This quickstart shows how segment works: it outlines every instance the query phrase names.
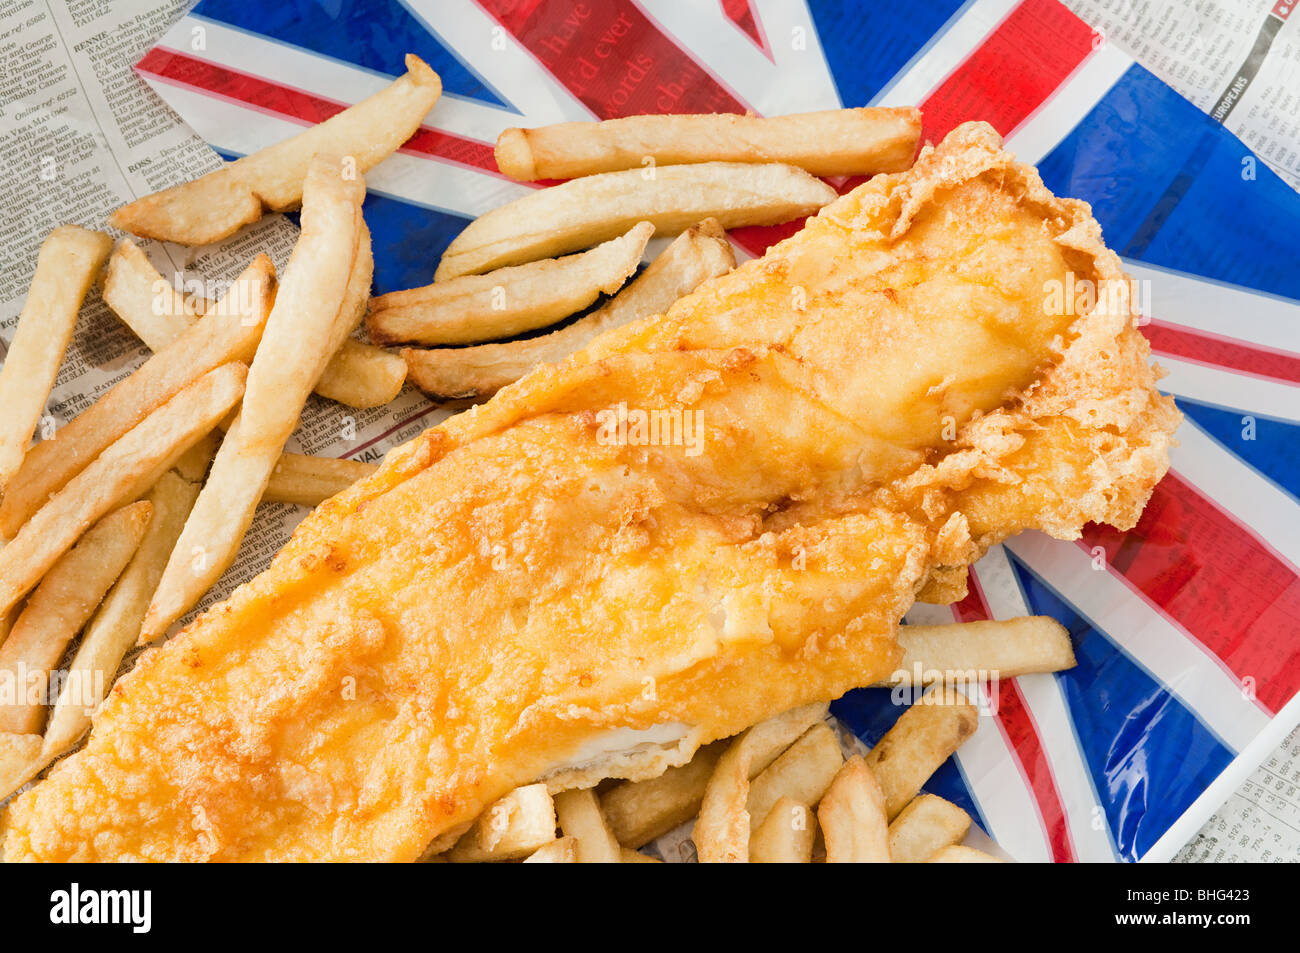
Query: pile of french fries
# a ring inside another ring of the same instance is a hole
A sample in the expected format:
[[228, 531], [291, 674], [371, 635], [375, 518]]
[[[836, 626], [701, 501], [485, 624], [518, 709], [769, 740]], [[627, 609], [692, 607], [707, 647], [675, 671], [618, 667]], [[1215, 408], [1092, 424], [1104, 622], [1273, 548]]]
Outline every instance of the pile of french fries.
[[457, 863], [499, 861], [600, 863], [658, 861], [640, 849], [695, 819], [691, 835], [699, 862], [806, 863], [947, 863], [1000, 862], [1001, 858], [963, 843], [971, 829], [971, 817], [958, 805], [922, 789], [933, 774], [976, 730], [980, 709], [957, 685], [1068, 669], [1076, 663], [1067, 631], [1050, 617], [932, 626], [903, 626], [898, 637], [905, 656], [888, 684], [924, 691], [866, 755], [847, 750], [828, 720], [828, 704], [811, 704], [763, 721], [735, 737], [701, 747], [689, 762], [648, 780], [606, 782], [596, 788], [551, 793], [544, 781], [518, 788], [488, 807], [451, 849], [430, 859]]
[[[373, 263], [362, 209], [364, 173], [410, 137], [441, 93], [440, 80], [419, 58], [407, 57], [408, 72], [381, 93], [288, 140], [197, 180], [133, 202], [115, 213], [110, 223], [138, 235], [194, 245], [222, 239], [269, 211], [301, 207], [301, 232], [282, 277], [266, 255], [257, 255], [220, 301], [187, 300], [171, 288], [135, 243], [73, 225], [55, 229], [46, 239], [0, 380], [5, 415], [0, 426], [0, 636], [0, 798], [4, 798], [79, 741], [130, 647], [160, 638], [196, 605], [232, 562], [260, 501], [314, 505], [372, 471], [373, 466], [283, 452], [310, 392], [356, 407], [381, 406], [397, 396], [407, 373], [401, 357], [351, 338], [367, 311]], [[75, 419], [32, 444], [83, 301], [107, 265], [101, 288], [105, 302], [155, 354], [109, 389]], [[65, 667], [59, 665], [80, 633], [80, 640]]]

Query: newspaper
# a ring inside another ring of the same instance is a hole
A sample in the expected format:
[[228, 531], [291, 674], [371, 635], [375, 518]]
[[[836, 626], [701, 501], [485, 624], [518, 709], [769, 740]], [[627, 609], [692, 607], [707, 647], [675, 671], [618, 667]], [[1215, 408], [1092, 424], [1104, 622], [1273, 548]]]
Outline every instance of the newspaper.
[[1283, 743], [1226, 802], [1174, 859], [1180, 862], [1296, 862], [1300, 857], [1300, 728], [1297, 728]]
[[[215, 170], [223, 160], [134, 73], [132, 65], [188, 6], [185, 0], [124, 4], [76, 0], [0, 0], [0, 168], [0, 350], [7, 353], [42, 240], [55, 225], [72, 223], [107, 231], [106, 218], [115, 208], [142, 196]], [[137, 367], [150, 353], [92, 291], [84, 307], [36, 438], [48, 439], [112, 385]], [[364, 412], [312, 396], [288, 450], [376, 462], [385, 451], [448, 415], [409, 387], [391, 404]], [[219, 244], [195, 249], [157, 242], [138, 241], [155, 266], [180, 289], [216, 297], [258, 251], [266, 251], [282, 270], [298, 231], [284, 216], [273, 215]], [[262, 504], [236, 560], [199, 608], [226, 597], [235, 586], [263, 570], [307, 511], [287, 504]]]
[[1295, 188], [1300, 189], [1300, 15], [1293, 15], [1295, 0], [1063, 0], [1068, 8], [1199, 108], [1223, 124], [1249, 146], [1258, 157]]

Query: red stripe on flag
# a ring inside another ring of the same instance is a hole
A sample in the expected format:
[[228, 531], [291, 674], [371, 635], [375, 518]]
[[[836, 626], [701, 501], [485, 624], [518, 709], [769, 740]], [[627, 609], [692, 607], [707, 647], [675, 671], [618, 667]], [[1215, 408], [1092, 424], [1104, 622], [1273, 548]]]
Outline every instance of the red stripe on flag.
[[[192, 88], [217, 97], [307, 125], [321, 123], [349, 106], [181, 53], [153, 48], [136, 65], [136, 69], [174, 84]], [[493, 146], [423, 126], [398, 151], [436, 157], [498, 175]]]
[[1154, 352], [1198, 364], [1224, 368], [1252, 376], [1266, 378], [1292, 384], [1300, 384], [1300, 355], [1276, 349], [1244, 342], [1212, 333], [1169, 324], [1153, 319], [1141, 328], [1148, 339]]
[[1092, 52], [1093, 30], [1056, 0], [1024, 0], [971, 55], [930, 94], [922, 105], [923, 119], [922, 141], [937, 141], [959, 124], [972, 119], [990, 122], [1004, 138], [1040, 107]]
[[600, 119], [652, 113], [744, 112], [747, 106], [659, 29], [632, 0], [574, 3], [569, 0], [478, 0], [479, 4], [544, 65], [570, 91]]
[[[1045, 755], [1037, 727], [1013, 678], [997, 682], [998, 698], [997, 723], [1018, 765], [1019, 771], [1033, 795], [1055, 862], [1075, 862], [1077, 858], [1063, 807], [1063, 800]], [[970, 569], [968, 579], [968, 595], [952, 607], [954, 617], [963, 622], [993, 619], [975, 571]]]
[[756, 46], [771, 58], [769, 49], [752, 6], [752, 0], [721, 0], [721, 5], [725, 16], [732, 22], [754, 42]]
[[1300, 688], [1300, 641], [1292, 637], [1300, 628], [1300, 574], [1251, 531], [1172, 470], [1158, 485], [1137, 526], [1126, 534], [1107, 526], [1089, 524], [1079, 545], [1086, 549], [1102, 546], [1110, 571], [1119, 575], [1133, 591], [1218, 657], [1238, 679], [1253, 678], [1257, 701], [1271, 713], [1278, 711]]

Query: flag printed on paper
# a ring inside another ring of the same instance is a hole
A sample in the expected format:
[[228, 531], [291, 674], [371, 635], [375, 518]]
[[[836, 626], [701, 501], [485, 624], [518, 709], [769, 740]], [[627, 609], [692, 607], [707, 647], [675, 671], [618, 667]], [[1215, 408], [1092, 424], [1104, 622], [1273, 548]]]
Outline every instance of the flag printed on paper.
[[[286, 1], [266, 7], [230, 0], [202, 0], [136, 66], [141, 75], [220, 153], [233, 158], [272, 144], [377, 91], [401, 70], [402, 54], [414, 51], [441, 74], [446, 91], [422, 128], [397, 154], [370, 173], [366, 217], [374, 237], [378, 293], [431, 281], [438, 255], [470, 219], [539, 187], [510, 181], [496, 171], [492, 145], [503, 128], [655, 112], [751, 112], [767, 115], [860, 105], [920, 105], [927, 139], [936, 140], [963, 120], [982, 119], [995, 125], [1021, 160], [1036, 164], [1052, 192], [1087, 200], [1139, 287], [1148, 322], [1143, 328], [1186, 419], [1169, 471], [1133, 532], [1092, 525], [1076, 543], [1029, 533], [991, 551], [972, 571], [969, 597], [953, 607], [917, 606], [908, 621], [966, 620], [1050, 613], [1070, 629], [1079, 663], [1074, 670], [1002, 683], [976, 734], [929, 786], [962, 806], [1017, 860], [1091, 861], [1140, 859], [1300, 688], [1300, 278], [1291, 241], [1300, 231], [1300, 198], [1220, 124], [1188, 103], [1055, 0], [934, 0], [915, 4], [813, 0], [404, 0]], [[884, 690], [860, 690], [839, 701], [832, 711], [869, 744], [880, 738], [900, 712]], [[753, 256], [799, 227], [795, 224], [732, 232], [736, 245]]]

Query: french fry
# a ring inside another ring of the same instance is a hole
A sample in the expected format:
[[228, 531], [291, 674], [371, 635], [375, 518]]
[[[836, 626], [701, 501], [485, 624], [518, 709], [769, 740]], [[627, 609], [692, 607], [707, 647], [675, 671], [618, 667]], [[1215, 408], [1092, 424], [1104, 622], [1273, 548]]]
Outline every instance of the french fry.
[[266, 210], [285, 211], [301, 204], [310, 161], [315, 155], [348, 156], [358, 177], [388, 156], [414, 133], [441, 93], [441, 80], [420, 58], [409, 54], [405, 57], [406, 73], [383, 90], [298, 135], [229, 164], [194, 181], [146, 196], [117, 210], [110, 218], [111, 225], [142, 236], [194, 246], [214, 242], [259, 219]]
[[999, 621], [980, 621], [942, 625], [910, 625], [899, 627], [898, 641], [904, 650], [904, 658], [887, 684], [920, 685], [940, 680], [974, 682], [980, 672], [995, 678], [1010, 678], [1026, 674], [1061, 671], [1076, 665], [1068, 631], [1052, 617], [1032, 616]]
[[317, 381], [314, 390], [317, 394], [353, 408], [364, 409], [383, 406], [395, 399], [400, 392], [407, 376], [407, 364], [402, 356], [348, 337], [336, 350]]
[[826, 863], [890, 863], [885, 797], [871, 770], [861, 756], [855, 755], [846, 761], [822, 799], [818, 812], [819, 826], [826, 841]]
[[102, 298], [112, 311], [154, 352], [160, 351], [183, 333], [216, 303], [199, 297], [187, 298], [175, 290], [153, 266], [138, 245], [129, 238], [122, 238], [109, 257], [102, 287]]
[[487, 808], [449, 852], [448, 859], [454, 862], [473, 862], [514, 860], [529, 856], [540, 848], [556, 841], [556, 806], [544, 782], [519, 788], [509, 793]]
[[977, 849], [961, 845], [952, 845], [940, 849], [924, 862], [931, 863], [1006, 863], [1002, 859]]
[[350, 460], [291, 453], [281, 453], [262, 496], [264, 502], [278, 502], [313, 507], [377, 470], [377, 465]]
[[[186, 300], [158, 273], [138, 246], [129, 239], [123, 239], [110, 257], [103, 290], [104, 301], [152, 351], [161, 351], [212, 307], [221, 307], [222, 302]], [[313, 389], [320, 395], [346, 405], [362, 409], [384, 405], [396, 397], [405, 379], [406, 367], [400, 356], [348, 337], [334, 353]]]
[[12, 541], [0, 551], [0, 615], [8, 612], [93, 523], [117, 506], [146, 492], [186, 451], [210, 432], [243, 395], [247, 367], [233, 362], [209, 372], [169, 400], [97, 456], [95, 460], [62, 488], [22, 527]]
[[777, 801], [784, 796], [812, 807], [817, 804], [842, 766], [844, 760], [836, 733], [824, 723], [814, 725], [768, 767], [751, 781], [747, 804], [752, 829], [757, 831]]
[[660, 235], [674, 235], [707, 217], [715, 217], [724, 228], [775, 224], [810, 214], [837, 197], [830, 186], [799, 169], [787, 165], [713, 162], [697, 164], [607, 173], [585, 177], [536, 192], [491, 211], [470, 223], [445, 251], [434, 277], [438, 281], [573, 252], [622, 234], [639, 221], [650, 221]]
[[127, 650], [136, 643], [148, 604], [200, 488], [171, 469], [161, 477], [145, 498], [152, 507], [152, 517], [134, 556], [111, 589], [86, 628], [45, 728], [43, 754], [51, 758], [72, 747], [89, 727], [92, 713], [104, 698]]
[[467, 275], [416, 289], [389, 293], [373, 300], [366, 324], [371, 339], [380, 344], [415, 343], [428, 345], [472, 343], [521, 333], [546, 326], [591, 305], [602, 294], [614, 294], [636, 270], [655, 226], [642, 221], [621, 235], [581, 253], [504, 268], [481, 275]]
[[577, 863], [577, 837], [561, 837], [553, 840], [549, 843], [542, 845], [522, 862], [526, 863]]
[[698, 813], [709, 779], [728, 743], [723, 741], [699, 748], [690, 762], [667, 770], [657, 777], [641, 781], [624, 781], [612, 787], [600, 796], [602, 810], [617, 840], [626, 847], [636, 849], [680, 826]]
[[972, 821], [962, 808], [936, 795], [922, 794], [909, 803], [889, 825], [888, 838], [890, 855], [894, 863], [917, 863], [925, 861], [938, 850], [959, 843], [966, 835]]
[[650, 159], [658, 166], [716, 161], [786, 163], [819, 176], [862, 175], [902, 171], [910, 167], [920, 138], [921, 120], [918, 109], [870, 107], [821, 111], [766, 118], [730, 114], [640, 115], [595, 122], [570, 122], [528, 129], [510, 128], [499, 134], [495, 151], [499, 171], [517, 180], [562, 179], [643, 167]]
[[623, 847], [620, 851], [620, 862], [625, 863], [663, 863], [656, 858], [649, 856], [631, 848]]
[[522, 340], [467, 347], [436, 349], [405, 349], [402, 353], [407, 363], [412, 382], [431, 397], [448, 399], [488, 396], [532, 370], [539, 363], [561, 361], [605, 331], [667, 311], [671, 304], [710, 278], [726, 273], [735, 266], [734, 252], [717, 220], [708, 219], [684, 231], [642, 272], [600, 308], [565, 327], [547, 334]]
[[824, 703], [815, 703], [796, 708], [751, 727], [736, 738], [721, 757], [707, 786], [693, 834], [700, 862], [748, 862], [750, 831], [749, 815], [746, 805], [750, 787], [749, 779], [762, 771], [810, 727], [823, 719], [828, 706]]
[[69, 642], [77, 634], [135, 553], [152, 514], [152, 504], [139, 500], [105, 516], [52, 566], [30, 597], [0, 649], [0, 675], [18, 688], [12, 703], [0, 705], [0, 732], [30, 733], [41, 732], [47, 714], [45, 698], [49, 674], [61, 658]]
[[935, 686], [899, 717], [897, 721], [866, 757], [866, 762], [885, 794], [888, 818], [892, 821], [915, 796], [933, 773], [977, 729], [978, 709], [960, 692], [948, 686]]
[[594, 791], [590, 789], [573, 789], [554, 795], [555, 812], [561, 832], [577, 839], [577, 858], [579, 863], [621, 863], [621, 848], [610, 829], [603, 815]]
[[34, 445], [11, 482], [0, 505], [0, 533], [10, 538], [48, 499], [111, 444], [168, 399], [212, 369], [232, 361], [247, 362], [253, 358], [273, 299], [274, 269], [269, 257], [259, 254], [231, 288], [240, 302], [233, 314], [211, 314], [191, 326], [132, 373], [109, 389], [90, 407], [58, 431], [55, 437]]
[[336, 160], [320, 157], [313, 162], [305, 185], [300, 237], [294, 247], [251, 368], [240, 414], [222, 442], [210, 473], [168, 563], [145, 618], [140, 638], [145, 643], [163, 635], [171, 624], [191, 609], [233, 561], [283, 447], [298, 422], [303, 404], [338, 342], [339, 330], [355, 319], [357, 275], [365, 273], [365, 288], [369, 286], [368, 250], [360, 208], [365, 186], [359, 177], [345, 178]]
[[109, 236], [71, 225], [53, 229], [39, 250], [35, 272], [6, 357], [0, 372], [0, 492], [4, 492], [22, 463], [43, 412], [82, 304], [112, 245]]
[[782, 796], [772, 806], [765, 819], [754, 831], [750, 839], [750, 862], [755, 863], [810, 863], [817, 830], [815, 815], [809, 806], [787, 796]]
[[41, 746], [42, 740], [39, 734], [0, 732], [0, 800], [2, 800], [33, 778], [49, 761], [42, 756]]

